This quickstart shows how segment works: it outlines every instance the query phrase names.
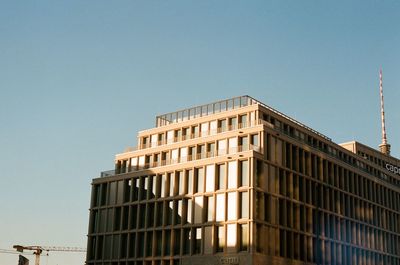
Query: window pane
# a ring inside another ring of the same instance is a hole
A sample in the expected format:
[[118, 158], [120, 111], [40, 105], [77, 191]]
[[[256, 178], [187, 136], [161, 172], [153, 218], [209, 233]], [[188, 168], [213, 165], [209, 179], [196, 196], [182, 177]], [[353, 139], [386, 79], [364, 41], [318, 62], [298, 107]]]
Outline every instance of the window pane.
[[240, 128], [243, 128], [247, 126], [247, 115], [241, 115], [239, 118]]
[[197, 174], [197, 180], [196, 182], [197, 186], [197, 192], [204, 192], [204, 169], [202, 168], [198, 168], [197, 170], [196, 168]]
[[188, 228], [184, 229], [183, 230], [183, 242], [182, 240], [183, 248], [183, 254], [185, 255], [190, 254], [190, 242], [191, 238], [190, 229]]
[[241, 203], [240, 208], [241, 212], [241, 218], [249, 218], [249, 193], [247, 192], [242, 192], [241, 194], [240, 192], [241, 198], [240, 197]]
[[226, 119], [221, 120], [217, 121], [219, 122], [219, 128], [220, 132], [222, 132], [226, 131]]
[[181, 240], [180, 238], [181, 236], [180, 229], [176, 229], [175, 231], [174, 229], [174, 249], [173, 254], [175, 255], [179, 255], [180, 253], [180, 249], [181, 243], [180, 245]]
[[177, 180], [178, 190], [177, 188], [179, 195], [183, 195], [184, 193], [184, 186], [183, 179], [184, 181], [183, 175], [183, 171], [181, 171], [177, 173], [178, 181]]
[[248, 226], [247, 224], [243, 224], [241, 225], [240, 226], [240, 251], [247, 251], [248, 249]]
[[162, 240], [160, 240], [162, 237], [162, 231], [156, 231], [156, 256], [161, 256], [162, 246]]
[[195, 228], [194, 233], [195, 234], [194, 237], [195, 241], [194, 242], [194, 254], [200, 254], [201, 252], [202, 237], [201, 232], [201, 228]]
[[248, 161], [246, 160], [244, 161], [240, 161], [240, 169], [241, 185], [244, 186], [248, 186], [249, 184], [249, 174]]
[[228, 224], [227, 227], [227, 246], [228, 252], [235, 252], [236, 248], [236, 224]]
[[251, 136], [251, 142], [252, 140], [251, 144], [255, 146], [259, 146], [258, 135], [256, 134]]
[[[170, 255], [171, 247], [171, 230], [165, 230], [164, 233], [164, 239], [163, 243], [164, 247], [164, 254], [165, 256], [169, 256]], [[140, 240], [139, 242], [141, 242]], [[140, 243], [139, 245], [141, 245]]]
[[215, 166], [213, 165], [209, 165], [207, 166], [206, 167], [206, 192], [211, 192], [215, 190]]
[[169, 185], [169, 196], [174, 196], [175, 179], [175, 178], [174, 174], [168, 173]]
[[195, 218], [194, 222], [197, 223], [202, 223], [203, 209], [203, 197], [201, 196], [197, 197], [195, 197], [195, 203], [194, 214]]
[[233, 161], [228, 163], [228, 189], [235, 188], [237, 188], [238, 184], [237, 177], [237, 162], [235, 161]]
[[217, 165], [218, 181], [218, 188], [216, 189], [223, 190], [221, 189], [226, 189], [225, 177], [226, 175], [226, 168], [225, 164], [220, 164], [222, 165]]
[[237, 138], [235, 137], [231, 138], [230, 137], [228, 141], [229, 147], [229, 152], [227, 153], [233, 154], [231, 153], [236, 153], [237, 151]]
[[218, 140], [217, 144], [218, 146], [217, 145], [218, 151], [218, 155], [225, 155], [227, 152], [227, 140], [225, 139], [223, 140]]
[[219, 252], [223, 252], [225, 245], [225, 236], [224, 231], [225, 231], [223, 226], [218, 226], [217, 230], [217, 234], [216, 239], [217, 237], [217, 245], [216, 243], [217, 248], [216, 251]]
[[232, 192], [228, 193], [228, 220], [237, 220], [237, 193], [235, 192]]
[[188, 190], [188, 194], [192, 194], [193, 192], [193, 170], [188, 170], [187, 173], [187, 182]]
[[224, 221], [225, 219], [225, 194], [217, 194], [216, 197], [216, 221]]
[[190, 223], [192, 222], [192, 208], [193, 210], [192, 206], [193, 207], [192, 203], [192, 199], [189, 199], [187, 202], [187, 212], [186, 214], [187, 218], [187, 222]]
[[183, 215], [183, 208], [182, 204], [183, 206], [182, 200], [179, 200], [178, 202], [177, 211], [177, 215], [178, 213], [177, 220], [178, 218], [177, 223], [179, 223], [180, 225]]
[[206, 197], [206, 201], [207, 203], [206, 207], [207, 211], [207, 221], [209, 222], [213, 220], [214, 206], [214, 198], [212, 197]]
[[167, 186], [166, 188], [166, 176], [164, 173], [161, 177], [161, 183], [160, 187], [161, 193], [161, 197], [166, 197], [166, 192], [167, 194], [166, 190]]
[[204, 254], [212, 254], [213, 252], [213, 248], [212, 241], [213, 243], [212, 236], [212, 227], [210, 226], [206, 227], [205, 226], [204, 233], [205, 233], [204, 236]]
[[115, 199], [117, 184], [116, 182], [112, 182], [110, 183], [109, 198], [109, 205], [114, 205], [115, 203]]

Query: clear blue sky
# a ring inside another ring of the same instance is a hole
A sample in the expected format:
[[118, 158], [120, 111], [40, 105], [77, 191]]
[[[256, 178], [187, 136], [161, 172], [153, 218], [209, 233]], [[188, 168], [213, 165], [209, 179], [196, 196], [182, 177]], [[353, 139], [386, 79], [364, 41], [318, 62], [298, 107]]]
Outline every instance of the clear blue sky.
[[[327, 135], [338, 143], [355, 139], [376, 148], [380, 142], [378, 71], [383, 66], [388, 136], [395, 156], [400, 157], [400, 49], [400, 1], [390, 1], [187, 1], [38, 1], [0, 1], [0, 178], [0, 248], [10, 248], [14, 243], [65, 246], [86, 246], [86, 239], [91, 179], [99, 175], [100, 171], [113, 168], [114, 155], [128, 146], [136, 145], [136, 131], [152, 127], [156, 115], [195, 105], [240, 95], [249, 94]], [[49, 254], [48, 265], [83, 264], [84, 254]], [[17, 256], [0, 254], [0, 264], [16, 264]]]

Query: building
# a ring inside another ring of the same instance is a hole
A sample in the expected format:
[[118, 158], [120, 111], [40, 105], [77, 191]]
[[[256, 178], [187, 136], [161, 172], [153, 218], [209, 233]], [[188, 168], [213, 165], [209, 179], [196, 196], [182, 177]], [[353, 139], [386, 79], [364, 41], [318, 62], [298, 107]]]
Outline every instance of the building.
[[163, 115], [156, 117], [156, 127], [138, 133], [138, 146], [115, 156], [115, 170], [100, 173], [101, 177], [93, 179], [88, 238], [87, 265], [200, 265], [317, 264], [400, 264], [400, 160], [356, 142], [339, 145], [320, 133], [248, 96], [242, 96]]

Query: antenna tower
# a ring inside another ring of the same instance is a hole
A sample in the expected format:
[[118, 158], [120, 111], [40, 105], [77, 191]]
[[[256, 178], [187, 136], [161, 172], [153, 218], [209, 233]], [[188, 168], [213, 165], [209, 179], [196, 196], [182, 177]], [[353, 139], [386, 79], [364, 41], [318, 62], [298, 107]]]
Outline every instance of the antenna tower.
[[383, 89], [382, 74], [382, 68], [380, 71], [380, 96], [381, 112], [381, 116], [382, 136], [382, 142], [379, 146], [381, 153], [385, 154], [386, 155], [390, 155], [390, 144], [388, 144], [387, 139], [385, 124], [385, 120], [384, 103]]

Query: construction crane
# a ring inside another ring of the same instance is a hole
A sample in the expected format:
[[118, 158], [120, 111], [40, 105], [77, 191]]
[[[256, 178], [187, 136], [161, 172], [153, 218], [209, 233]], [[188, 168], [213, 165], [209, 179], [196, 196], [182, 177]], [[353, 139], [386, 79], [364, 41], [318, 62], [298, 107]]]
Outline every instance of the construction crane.
[[67, 252], [86, 252], [86, 248], [73, 247], [69, 247], [41, 246], [30, 246], [14, 245], [13, 248], [15, 248], [18, 252], [22, 252], [25, 250], [30, 250], [34, 251], [33, 253], [35, 256], [35, 265], [40, 265], [40, 255], [41, 255], [43, 251], [50, 252], [48, 251]]

